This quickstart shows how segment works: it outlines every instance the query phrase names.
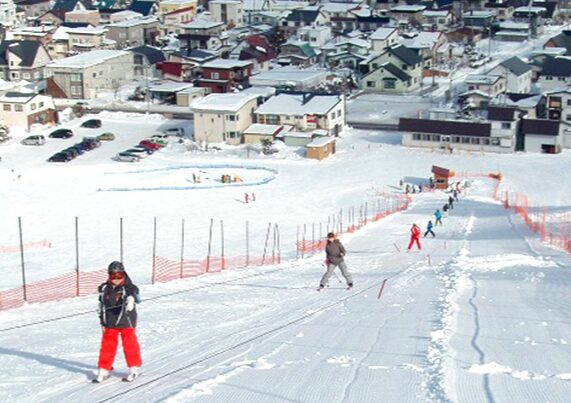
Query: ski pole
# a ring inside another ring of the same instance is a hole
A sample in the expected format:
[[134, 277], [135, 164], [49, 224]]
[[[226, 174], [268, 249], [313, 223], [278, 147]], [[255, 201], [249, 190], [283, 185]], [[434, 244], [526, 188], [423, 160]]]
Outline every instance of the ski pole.
[[337, 279], [339, 283], [343, 283], [342, 282], [340, 278], [334, 270], [333, 273]]

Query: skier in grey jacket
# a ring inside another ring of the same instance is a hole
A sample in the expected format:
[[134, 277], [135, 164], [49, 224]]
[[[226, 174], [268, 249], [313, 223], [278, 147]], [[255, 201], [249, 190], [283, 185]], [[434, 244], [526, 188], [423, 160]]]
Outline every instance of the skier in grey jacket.
[[352, 288], [353, 284], [352, 278], [344, 261], [344, 258], [346, 251], [344, 247], [336, 237], [334, 233], [329, 233], [326, 248], [325, 247], [326, 255], [326, 262], [327, 270], [320, 281], [319, 290], [323, 289], [328, 282], [336, 267], [340, 269], [342, 274], [346, 280], [348, 288]]

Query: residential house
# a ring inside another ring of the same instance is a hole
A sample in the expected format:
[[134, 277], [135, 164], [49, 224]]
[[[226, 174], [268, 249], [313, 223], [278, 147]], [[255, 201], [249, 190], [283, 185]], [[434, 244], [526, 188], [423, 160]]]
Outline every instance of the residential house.
[[463, 20], [464, 28], [468, 28], [473, 30], [484, 31], [488, 31], [491, 27], [495, 19], [495, 12], [493, 11], [472, 10], [463, 14]]
[[399, 44], [388, 49], [379, 55], [374, 54], [360, 64], [365, 71], [361, 79], [362, 85], [362, 90], [370, 92], [378, 92], [404, 94], [419, 89], [422, 79], [422, 58], [412, 51], [404, 46]]
[[254, 111], [258, 104], [258, 98], [256, 95], [237, 93], [230, 94], [212, 94], [196, 101], [190, 106], [194, 114], [194, 137], [197, 142], [210, 143], [218, 143], [225, 142], [229, 144], [240, 144], [242, 141], [242, 133], [253, 124]]
[[564, 140], [563, 144], [565, 148], [571, 148], [571, 87], [568, 86], [566, 89], [546, 93], [547, 99], [547, 118], [551, 120], [557, 120], [561, 122], [560, 129]]
[[16, 9], [16, 5], [13, 0], [2, 0], [0, 3], [0, 24], [4, 26], [12, 26], [16, 24], [18, 20]]
[[325, 69], [313, 68], [304, 69], [292, 66], [284, 66], [260, 73], [249, 78], [250, 85], [258, 87], [265, 87], [286, 88], [298, 91], [306, 91], [317, 87], [321, 82], [325, 81], [329, 72]]
[[252, 73], [253, 65], [252, 61], [246, 61], [227, 59], [216, 59], [202, 65], [202, 77], [197, 80], [198, 87], [203, 87], [210, 88], [211, 92], [216, 93], [224, 93], [233, 91], [235, 89], [245, 88], [249, 86], [248, 80]]
[[526, 6], [524, 7], [519, 7], [515, 9], [512, 17], [515, 22], [526, 22], [530, 24], [530, 32], [532, 37], [536, 37], [543, 33], [544, 29], [545, 21], [545, 17], [547, 10], [543, 7], [532, 7]]
[[224, 23], [229, 29], [237, 26], [241, 26], [245, 24], [243, 5], [242, 1], [236, 0], [212, 0], [208, 2], [211, 18], [215, 21]]
[[553, 154], [560, 152], [564, 144], [564, 138], [560, 130], [560, 121], [541, 119], [523, 119], [522, 124], [522, 131], [524, 138], [524, 149], [526, 152], [545, 153]]
[[357, 16], [351, 12], [354, 10], [360, 9], [361, 5], [353, 3], [343, 3], [329, 2], [322, 5], [322, 10], [328, 14], [330, 18], [330, 26], [333, 31], [337, 33], [344, 32], [349, 32], [355, 30], [357, 25]]
[[23, 9], [25, 13], [25, 17], [29, 20], [34, 20], [41, 15], [45, 14], [46, 12], [50, 10], [50, 6], [51, 0], [21, 0], [17, 2], [17, 6], [22, 9]]
[[115, 41], [117, 49], [122, 49], [128, 47], [147, 45], [154, 45], [156, 42], [160, 32], [160, 23], [157, 17], [153, 16], [147, 16], [149, 17], [133, 18], [118, 22], [109, 24], [106, 26], [107, 32], [106, 37], [111, 40]]
[[372, 32], [382, 27], [386, 27], [390, 26], [392, 22], [390, 17], [386, 16], [380, 16], [371, 14], [367, 16], [363, 15], [357, 15], [357, 30], [364, 32]]
[[567, 29], [569, 30], [564, 30], [557, 35], [549, 39], [544, 45], [544, 49], [551, 48], [565, 48], [565, 56], [571, 56], [571, 29]]
[[399, 129], [402, 133], [402, 145], [409, 147], [416, 147], [445, 150], [451, 152], [458, 150], [484, 152], [513, 153], [515, 149], [517, 130], [515, 111], [509, 129], [504, 121], [494, 121], [480, 122], [460, 120], [435, 120], [411, 118], [399, 118]]
[[18, 41], [37, 41], [45, 46], [52, 40], [52, 36], [56, 29], [56, 27], [37, 26], [29, 27], [31, 26], [24, 26], [22, 27], [18, 27], [11, 30], [10, 31], [13, 40]]
[[280, 93], [267, 101], [256, 109], [255, 113], [257, 122], [263, 124], [281, 124], [293, 126], [296, 130], [309, 131], [316, 129], [323, 129], [333, 135], [337, 135], [343, 131], [345, 124], [345, 101], [343, 95], [319, 95], [312, 93]]
[[129, 6], [128, 10], [136, 12], [144, 16], [149, 16], [154, 15], [159, 13], [159, 8], [157, 0], [133, 0]]
[[57, 112], [52, 97], [33, 93], [28, 93], [8, 92], [0, 96], [0, 120], [9, 127], [18, 126], [28, 130], [32, 125], [37, 123], [42, 124], [53, 123], [57, 123], [58, 119]]
[[501, 75], [491, 75], [493, 74], [483, 75], [474, 74], [466, 76], [466, 77], [464, 82], [467, 88], [467, 91], [478, 91], [486, 94], [493, 97], [506, 90], [506, 78]]
[[114, 49], [116, 45], [115, 41], [110, 40], [106, 37], [107, 29], [103, 27], [94, 27], [90, 26], [85, 28], [71, 28], [67, 30], [69, 45], [69, 52], [72, 54], [84, 52], [88, 52], [95, 49]]
[[197, 4], [197, 0], [163, 0], [159, 2], [159, 13], [162, 17], [174, 11], [185, 9], [194, 9], [194, 17], [196, 14]]
[[38, 16], [36, 20], [40, 23], [50, 24], [58, 26], [65, 22], [65, 15], [67, 12], [78, 11], [84, 11], [88, 9], [85, 3], [81, 0], [56, 0], [53, 6], [46, 12], [42, 15]]
[[68, 27], [63, 26], [59, 26], [54, 33], [49, 43], [46, 47], [50, 57], [53, 60], [60, 59], [66, 57], [70, 55], [69, 51], [70, 47], [69, 39], [68, 30], [73, 29]]
[[266, 36], [260, 35], [251, 35], [243, 41], [244, 46], [240, 47], [238, 51], [239, 52], [236, 58], [239, 60], [252, 62], [254, 71], [267, 71], [270, 67], [270, 61], [276, 57], [276, 52]]
[[209, 94], [208, 88], [189, 87], [176, 93], [176, 106], [190, 106], [194, 101], [203, 98]]
[[507, 91], [514, 93], [527, 93], [531, 92], [532, 72], [531, 67], [524, 62], [519, 57], [515, 56], [503, 61], [498, 65], [488, 72], [491, 75], [496, 75], [505, 76], [507, 79]]
[[491, 106], [499, 106], [516, 109], [522, 112], [522, 115], [531, 119], [535, 119], [545, 115], [545, 98], [540, 94], [508, 93], [499, 94], [489, 101]]
[[529, 39], [530, 25], [526, 22], [516, 22], [509, 20], [511, 21], [500, 22], [498, 25], [499, 29], [494, 35], [494, 39], [501, 41], [521, 42], [525, 41]]
[[399, 39], [399, 42], [416, 53], [422, 58], [423, 68], [426, 69], [431, 69], [434, 64], [448, 62], [451, 56], [446, 35], [441, 32], [419, 32], [411, 35], [403, 36]]
[[196, 19], [192, 21], [184, 24], [176, 24], [164, 25], [168, 32], [172, 32], [178, 34], [192, 34], [206, 36], [221, 36], [222, 32], [224, 29], [224, 23], [210, 20], [206, 19]]
[[158, 69], [158, 65], [166, 60], [165, 54], [159, 49], [145, 45], [127, 49], [125, 49], [133, 54], [133, 59], [134, 73], [135, 77], [158, 77], [160, 74]]
[[[253, 27], [260, 25], [267, 25], [273, 27], [277, 26], [281, 17], [282, 17], [283, 13], [279, 11], [260, 10], [256, 11], [249, 11], [244, 8], [245, 15], [244, 22], [249, 25]], [[246, 1], [244, 5], [245, 8]]]
[[451, 10], [424, 10], [422, 14], [422, 19], [423, 21], [422, 26], [424, 30], [431, 31], [443, 31], [452, 25], [452, 21], [453, 19]]
[[284, 66], [288, 65], [308, 67], [315, 64], [317, 60], [318, 54], [315, 49], [310, 46], [308, 42], [290, 39], [287, 42], [280, 46], [280, 52], [277, 60], [278, 64]]
[[378, 29], [370, 35], [370, 39], [372, 43], [372, 51], [379, 54], [385, 51], [398, 43], [399, 39], [398, 30], [395, 28], [387, 28], [383, 27]]
[[310, 7], [302, 9], [294, 9], [285, 17], [280, 21], [279, 30], [287, 36], [290, 36], [297, 33], [297, 30], [306, 26], [320, 26], [329, 24], [330, 21], [329, 16], [318, 8], [314, 7]]
[[99, 10], [79, 10], [77, 11], [71, 11], [65, 13], [65, 22], [78, 23], [86, 23], [91, 25], [95, 27], [100, 24], [100, 15]]
[[129, 10], [122, 10], [114, 13], [109, 16], [109, 21], [106, 22], [112, 24], [132, 19], [137, 19], [143, 17], [143, 14]]
[[196, 50], [202, 50], [221, 56], [225, 55], [230, 50], [229, 41], [225, 35], [211, 34], [197, 34], [189, 33], [187, 34], [178, 34], [178, 40], [184, 45], [180, 48], [189, 52]]
[[53, 61], [47, 65], [48, 74], [47, 93], [57, 98], [88, 99], [95, 98], [100, 91], [116, 91], [120, 86], [132, 81], [134, 77], [134, 58], [131, 52], [120, 50], [94, 50], [88, 53], [84, 53], [55, 61]]
[[515, 8], [514, 6], [515, 2], [510, 0], [511, 1], [496, 1], [492, 2], [492, 1], [485, 3], [484, 9], [495, 14], [497, 20], [501, 22], [508, 21], [512, 18]]
[[318, 50], [322, 49], [332, 38], [332, 32], [331, 27], [326, 25], [320, 26], [308, 26], [298, 29], [298, 36], [301, 41], [308, 42], [311, 47]]
[[278, 135], [286, 132], [288, 128], [292, 127], [281, 125], [275, 125], [254, 123], [243, 132], [244, 143], [249, 144], [258, 144], [265, 140], [274, 141]]
[[571, 59], [567, 57], [563, 57], [550, 57], [546, 58], [543, 66], [538, 78], [538, 84], [543, 92], [547, 91], [551, 91], [568, 87], [571, 83]]
[[364, 60], [365, 60], [370, 53], [371, 42], [360, 38], [350, 38], [338, 37], [338, 41], [330, 44], [322, 49], [327, 52], [325, 58], [326, 61], [329, 66], [333, 66], [344, 67], [352, 69], [358, 69], [359, 64]]
[[423, 22], [423, 13], [426, 7], [422, 5], [406, 5], [398, 5], [394, 7], [390, 8], [388, 15], [396, 22], [397, 26], [401, 27], [416, 26], [421, 26]]
[[195, 18], [196, 14], [196, 7], [188, 7], [171, 11], [163, 15], [164, 24], [168, 25], [183, 24], [191, 22]]
[[8, 81], [15, 81], [22, 80], [37, 81], [42, 80], [46, 77], [45, 70], [46, 65], [51, 59], [46, 48], [40, 42], [27, 40], [21, 41], [11, 41], [5, 40], [0, 45], [0, 79]]

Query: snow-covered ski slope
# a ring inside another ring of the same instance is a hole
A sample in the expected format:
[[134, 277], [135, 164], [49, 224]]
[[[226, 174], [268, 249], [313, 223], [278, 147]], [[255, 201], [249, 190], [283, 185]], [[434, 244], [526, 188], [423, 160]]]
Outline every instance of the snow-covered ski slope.
[[[143, 287], [144, 302], [139, 306], [140, 318], [139, 332], [144, 361], [143, 376], [131, 385], [119, 381], [127, 373], [121, 352], [117, 359], [113, 378], [100, 386], [88, 383], [95, 370], [100, 336], [93, 297], [35, 305], [2, 314], [1, 329], [75, 313], [83, 314], [38, 325], [0, 331], [0, 401], [85, 402], [110, 401], [167, 402], [352, 402], [569, 402], [571, 387], [571, 289], [569, 255], [542, 245], [517, 216], [492, 199], [493, 180], [477, 179], [436, 231], [437, 238], [422, 238], [423, 252], [397, 252], [394, 243], [403, 250], [413, 221], [423, 226], [435, 209], [442, 207], [444, 195], [438, 192], [415, 195], [411, 209], [378, 222], [343, 238], [348, 252], [347, 262], [355, 281], [355, 288], [349, 291], [333, 277], [329, 288], [319, 293], [314, 290], [323, 271], [321, 255], [272, 267], [217, 273], [190, 280]], [[386, 278], [386, 286], [379, 298], [380, 286]]]

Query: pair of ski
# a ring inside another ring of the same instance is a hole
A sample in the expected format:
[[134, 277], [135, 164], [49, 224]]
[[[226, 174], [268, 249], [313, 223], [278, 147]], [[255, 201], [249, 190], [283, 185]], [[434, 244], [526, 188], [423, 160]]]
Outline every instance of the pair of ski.
[[[325, 289], [325, 287], [322, 287], [320, 286], [315, 290], [320, 291], [321, 291]], [[353, 288], [352, 284], [351, 286], [347, 286], [346, 289], [347, 290], [351, 290]]]
[[[133, 381], [141, 376], [141, 374], [137, 374], [136, 376], [130, 377], [129, 376], [121, 378], [121, 381], [124, 382], [133, 382]], [[112, 376], [108, 375], [102, 380], [101, 381], [96, 378], [92, 379], [91, 382], [94, 383], [98, 384], [103, 383], [110, 379], [110, 377]]]

